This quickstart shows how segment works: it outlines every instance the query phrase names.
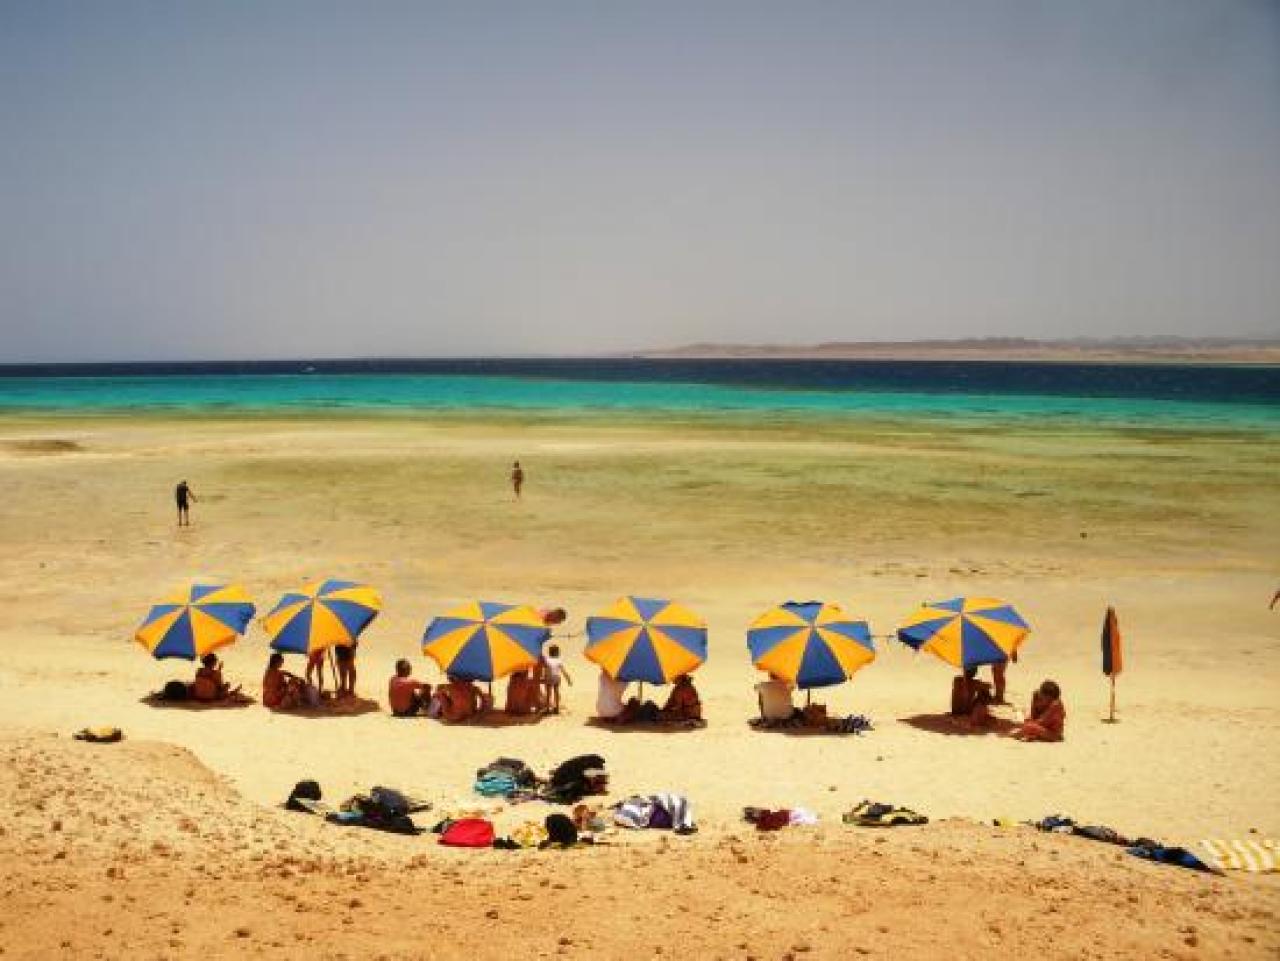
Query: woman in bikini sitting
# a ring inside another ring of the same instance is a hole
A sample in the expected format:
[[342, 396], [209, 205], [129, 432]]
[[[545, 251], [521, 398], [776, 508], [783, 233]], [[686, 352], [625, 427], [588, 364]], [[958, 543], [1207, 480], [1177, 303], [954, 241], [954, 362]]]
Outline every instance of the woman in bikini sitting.
[[1011, 732], [1013, 737], [1026, 741], [1037, 741], [1054, 742], [1063, 740], [1066, 714], [1061, 698], [1061, 692], [1058, 684], [1051, 680], [1045, 680], [1033, 697], [1029, 717]]

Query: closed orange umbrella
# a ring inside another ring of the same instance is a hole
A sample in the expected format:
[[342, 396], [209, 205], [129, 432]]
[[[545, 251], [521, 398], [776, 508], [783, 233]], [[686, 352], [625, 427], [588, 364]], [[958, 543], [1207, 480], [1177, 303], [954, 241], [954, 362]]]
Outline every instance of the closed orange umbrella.
[[1115, 723], [1115, 680], [1123, 667], [1122, 640], [1114, 607], [1108, 607], [1104, 619], [1101, 635], [1102, 659], [1103, 674], [1110, 678], [1110, 711], [1108, 722]]

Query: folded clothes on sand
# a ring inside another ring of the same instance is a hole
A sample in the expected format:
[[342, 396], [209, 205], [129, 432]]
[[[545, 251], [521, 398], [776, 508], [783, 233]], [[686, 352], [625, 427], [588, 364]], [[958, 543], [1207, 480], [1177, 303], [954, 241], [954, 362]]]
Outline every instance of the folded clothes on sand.
[[743, 812], [744, 820], [755, 825], [759, 831], [772, 831], [791, 826], [807, 826], [819, 824], [818, 816], [813, 812], [803, 808], [797, 808], [773, 810], [748, 806]]
[[509, 798], [517, 794], [521, 789], [516, 779], [507, 771], [487, 771], [478, 776], [473, 786], [475, 792], [485, 797], [498, 797]]
[[529, 821], [520, 825], [511, 832], [510, 839], [518, 848], [537, 848], [548, 839], [548, 834], [544, 824]]

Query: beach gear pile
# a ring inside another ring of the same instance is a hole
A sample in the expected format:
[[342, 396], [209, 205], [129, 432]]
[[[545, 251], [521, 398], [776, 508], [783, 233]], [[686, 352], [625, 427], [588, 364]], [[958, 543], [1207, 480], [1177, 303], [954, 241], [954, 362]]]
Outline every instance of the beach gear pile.
[[351, 796], [334, 809], [325, 803], [320, 785], [315, 780], [302, 780], [295, 785], [284, 805], [286, 809], [324, 817], [326, 821], [341, 826], [366, 828], [395, 834], [414, 835], [422, 833], [423, 829], [417, 826], [412, 819], [412, 815], [431, 809], [431, 803], [412, 799], [396, 789], [374, 786], [369, 791]]
[[[874, 724], [868, 716], [861, 714], [853, 714], [839, 718], [827, 718], [824, 707], [821, 712], [814, 712], [807, 708], [796, 710], [792, 717], [780, 720], [773, 720], [762, 718], [749, 719], [749, 725], [758, 730], [786, 730], [809, 731], [820, 733], [862, 735], [874, 730]], [[820, 708], [822, 705], [811, 705], [810, 708]]]
[[608, 794], [609, 782], [603, 756], [591, 754], [575, 756], [554, 768], [546, 779], [541, 778], [522, 760], [511, 758], [499, 758], [478, 770], [473, 787], [474, 791], [484, 797], [505, 799], [510, 802], [540, 800], [558, 804], [574, 804], [586, 796]]
[[1220, 869], [1207, 863], [1186, 848], [1166, 845], [1152, 839], [1143, 837], [1130, 840], [1109, 827], [1097, 825], [1079, 825], [1072, 818], [1059, 815], [1051, 815], [1033, 824], [1040, 831], [1078, 836], [1090, 840], [1122, 846], [1131, 855], [1142, 859], [1206, 873], [1221, 873]]

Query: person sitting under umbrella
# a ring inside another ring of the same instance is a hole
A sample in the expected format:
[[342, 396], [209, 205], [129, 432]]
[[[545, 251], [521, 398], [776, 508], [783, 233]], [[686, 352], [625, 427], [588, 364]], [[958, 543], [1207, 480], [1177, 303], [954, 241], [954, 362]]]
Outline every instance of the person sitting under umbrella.
[[984, 727], [990, 720], [990, 706], [993, 702], [992, 688], [989, 683], [977, 679], [977, 666], [967, 668], [953, 679], [950, 715], [959, 719], [961, 723], [973, 727]]
[[538, 712], [542, 709], [541, 686], [531, 667], [512, 672], [508, 681], [504, 711], [512, 716], [524, 716]]
[[491, 706], [488, 698], [473, 681], [454, 674], [447, 674], [448, 683], [437, 688], [437, 694], [441, 697], [442, 703], [441, 720], [450, 723], [457, 723], [465, 721], [486, 711]]
[[792, 685], [775, 674], [771, 672], [768, 680], [758, 683], [755, 688], [758, 698], [761, 719], [768, 724], [792, 720], [797, 712], [792, 700]]
[[223, 680], [221, 663], [215, 654], [211, 652], [205, 654], [201, 659], [201, 667], [197, 670], [194, 681], [189, 688], [189, 695], [192, 700], [203, 702], [213, 702], [223, 700], [239, 690], [232, 691], [230, 685]]
[[676, 679], [667, 701], [661, 710], [660, 717], [662, 721], [702, 721], [702, 707], [699, 695], [689, 674], [684, 674]]
[[278, 650], [271, 654], [262, 684], [262, 704], [269, 709], [290, 710], [300, 707], [303, 703], [306, 684], [303, 679], [283, 670], [284, 656]]
[[618, 720], [624, 713], [627, 702], [626, 693], [628, 686], [628, 682], [615, 679], [602, 668], [599, 674], [596, 708], [596, 717], [601, 720], [613, 722]]

